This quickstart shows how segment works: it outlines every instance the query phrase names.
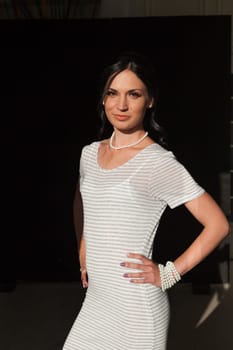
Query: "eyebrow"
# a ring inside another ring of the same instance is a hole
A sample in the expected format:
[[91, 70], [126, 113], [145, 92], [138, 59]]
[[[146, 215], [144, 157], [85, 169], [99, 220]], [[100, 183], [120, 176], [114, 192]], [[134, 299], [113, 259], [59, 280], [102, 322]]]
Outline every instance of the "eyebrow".
[[[131, 89], [126, 92], [133, 92], [137, 90], [138, 91], [145, 91], [143, 89], [139, 88], [133, 88], [135, 89]], [[109, 87], [108, 90], [111, 90], [116, 92], [119, 91], [113, 88]]]

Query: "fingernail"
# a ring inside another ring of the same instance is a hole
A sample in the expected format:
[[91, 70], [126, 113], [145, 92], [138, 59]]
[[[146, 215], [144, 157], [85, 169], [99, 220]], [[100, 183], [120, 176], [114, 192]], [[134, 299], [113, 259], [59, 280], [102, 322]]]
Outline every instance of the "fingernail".
[[128, 277], [128, 274], [127, 273], [122, 276], [124, 277]]
[[125, 266], [125, 263], [123, 262], [119, 264], [121, 265], [119, 266]]

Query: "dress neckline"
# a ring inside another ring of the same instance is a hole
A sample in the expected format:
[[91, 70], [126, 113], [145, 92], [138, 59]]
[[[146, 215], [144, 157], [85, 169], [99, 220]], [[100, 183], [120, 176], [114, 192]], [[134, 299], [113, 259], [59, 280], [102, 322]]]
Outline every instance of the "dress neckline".
[[96, 164], [99, 169], [100, 170], [104, 172], [113, 172], [126, 166], [132, 162], [147, 150], [153, 146], [158, 146], [158, 144], [157, 143], [153, 143], [148, 145], [136, 153], [135, 155], [125, 162], [113, 168], [105, 168], [100, 165], [98, 159], [99, 148], [101, 141], [98, 141], [96, 144], [96, 151], [95, 156]]

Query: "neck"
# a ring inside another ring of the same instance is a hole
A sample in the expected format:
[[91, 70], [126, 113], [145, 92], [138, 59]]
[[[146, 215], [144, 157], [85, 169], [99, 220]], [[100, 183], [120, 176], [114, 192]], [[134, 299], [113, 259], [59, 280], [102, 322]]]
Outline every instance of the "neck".
[[143, 136], [135, 141], [129, 144], [120, 145], [116, 146], [115, 143], [115, 130], [112, 134], [112, 135], [110, 139], [109, 144], [110, 148], [118, 150], [119, 149], [127, 148], [132, 147], [140, 143], [147, 137], [148, 133], [149, 132], [144, 132]]

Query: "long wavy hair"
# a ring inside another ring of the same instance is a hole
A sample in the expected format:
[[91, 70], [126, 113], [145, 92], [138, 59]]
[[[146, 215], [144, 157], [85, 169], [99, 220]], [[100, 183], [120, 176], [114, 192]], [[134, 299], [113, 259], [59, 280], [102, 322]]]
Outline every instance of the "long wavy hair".
[[156, 73], [155, 68], [151, 61], [148, 58], [141, 54], [133, 52], [125, 52], [116, 58], [115, 61], [104, 69], [101, 77], [100, 86], [100, 92], [99, 101], [97, 106], [97, 110], [100, 117], [101, 124], [99, 132], [99, 140], [110, 136], [113, 130], [112, 126], [107, 119], [103, 103], [109, 87], [112, 81], [118, 74], [126, 69], [128, 69], [135, 73], [139, 79], [143, 82], [147, 89], [149, 97], [154, 99], [153, 107], [147, 109], [145, 115], [143, 123], [144, 128], [153, 140], [166, 148], [168, 147], [166, 133], [163, 127], [160, 126], [156, 120], [156, 110], [158, 99], [158, 90]]

